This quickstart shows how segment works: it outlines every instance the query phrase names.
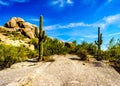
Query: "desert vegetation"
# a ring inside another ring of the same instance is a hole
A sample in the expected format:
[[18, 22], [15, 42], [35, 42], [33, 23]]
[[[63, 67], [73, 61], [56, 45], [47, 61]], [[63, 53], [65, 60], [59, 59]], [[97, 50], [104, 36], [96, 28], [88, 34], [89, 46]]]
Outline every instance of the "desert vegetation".
[[[106, 46], [107, 46], [107, 48], [106, 50], [102, 50], [101, 48], [102, 42], [105, 40], [102, 40], [102, 33], [100, 33], [100, 27], [98, 27], [98, 40], [94, 42], [88, 43], [85, 41], [82, 42], [78, 44], [76, 40], [75, 40], [72, 42], [64, 42], [59, 40], [55, 38], [52, 38], [48, 36], [47, 37], [44, 30], [43, 32], [42, 25], [42, 17], [40, 17], [40, 31], [39, 33], [38, 28], [35, 27], [35, 38], [28, 38], [31, 40], [27, 43], [32, 44], [33, 44], [35, 48], [35, 50], [31, 50], [26, 47], [23, 45], [22, 45], [18, 47], [10, 45], [7, 45], [3, 44], [1, 38], [0, 41], [0, 69], [7, 68], [5, 67], [10, 67], [13, 63], [24, 61], [31, 58], [39, 58], [36, 60], [41, 61], [54, 61], [53, 59], [49, 58], [51, 55], [55, 55], [55, 54], [59, 55], [72, 54], [78, 55], [80, 58], [80, 60], [87, 60], [88, 56], [89, 55], [90, 55], [94, 58], [98, 60], [105, 60], [109, 61], [109, 64], [118, 69], [120, 68], [120, 39], [117, 39], [117, 41], [115, 41], [115, 38], [112, 38]], [[0, 34], [1, 33], [8, 36], [12, 39], [15, 40], [27, 38], [25, 35], [15, 31], [8, 31], [2, 27], [0, 30]]]
[[0, 69], [5, 69], [3, 68], [9, 67], [13, 64], [17, 62], [21, 62], [31, 58], [36, 57], [37, 53], [37, 52], [24, 47], [22, 44], [20, 47], [16, 47], [11, 45], [8, 45], [0, 44]]

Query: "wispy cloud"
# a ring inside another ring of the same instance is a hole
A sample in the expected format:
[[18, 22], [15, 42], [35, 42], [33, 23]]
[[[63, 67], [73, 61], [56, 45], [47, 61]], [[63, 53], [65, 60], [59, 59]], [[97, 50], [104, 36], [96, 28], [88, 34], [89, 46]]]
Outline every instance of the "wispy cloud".
[[50, 30], [61, 29], [65, 29], [66, 28], [67, 29], [77, 27], [83, 27], [81, 26], [86, 27], [90, 27], [92, 25], [90, 24], [86, 24], [82, 22], [78, 22], [80, 23], [71, 23], [64, 25], [55, 24], [55, 25], [46, 26], [44, 29], [46, 30]]
[[93, 23], [89, 24], [83, 22], [79, 22], [75, 23], [77, 22], [71, 23], [69, 23], [65, 25], [55, 24], [56, 25], [51, 25], [44, 27], [45, 30], [49, 30], [62, 29], [70, 29], [68, 28], [72, 29], [70, 28], [80, 27], [84, 27], [97, 28], [99, 26], [103, 29], [104, 29], [108, 26], [112, 24], [117, 23], [119, 21], [120, 22], [119, 18], [120, 20], [120, 14], [117, 14], [115, 15], [105, 17], [102, 19]]
[[7, 1], [3, 0], [5, 1], [1, 0], [0, 1], [0, 6], [7, 6], [11, 5], [12, 2], [12, 4], [16, 2], [19, 3], [24, 3], [30, 1], [28, 0], [5, 0]]
[[73, 1], [69, 0], [67, 0], [68, 5], [69, 4], [73, 4]]
[[109, 36], [111, 36], [120, 35], [120, 32], [116, 33], [109, 34]]
[[91, 35], [89, 36], [83, 36], [86, 38], [97, 38], [97, 35]]
[[37, 18], [32, 18], [28, 20], [35, 22], [39, 22], [39, 19]]
[[67, 5], [73, 5], [73, 1], [71, 0], [53, 0], [51, 3], [52, 6], [57, 6], [61, 8], [65, 7]]
[[80, 38], [79, 40], [84, 41], [85, 39], [84, 38]]
[[5, 1], [0, 0], [0, 5], [4, 6], [8, 6], [10, 4], [7, 2], [3, 2]]
[[115, 15], [106, 17], [103, 18], [103, 20], [108, 24], [110, 24], [116, 22], [120, 20], [120, 14]]

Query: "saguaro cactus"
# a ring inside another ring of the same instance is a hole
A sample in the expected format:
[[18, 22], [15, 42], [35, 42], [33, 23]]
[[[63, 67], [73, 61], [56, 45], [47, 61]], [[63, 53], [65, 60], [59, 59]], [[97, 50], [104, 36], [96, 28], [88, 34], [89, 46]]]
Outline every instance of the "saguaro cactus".
[[98, 27], [98, 39], [99, 40], [95, 41], [95, 43], [98, 47], [97, 54], [97, 58], [99, 61], [102, 57], [101, 56], [101, 46], [103, 41], [102, 38], [102, 33], [100, 33], [100, 27]]
[[47, 37], [45, 34], [45, 30], [44, 32], [42, 28], [43, 28], [43, 16], [40, 16], [40, 20], [39, 33], [39, 38], [38, 36], [39, 42], [39, 54], [38, 61], [42, 61], [43, 59], [43, 44], [45, 41]]

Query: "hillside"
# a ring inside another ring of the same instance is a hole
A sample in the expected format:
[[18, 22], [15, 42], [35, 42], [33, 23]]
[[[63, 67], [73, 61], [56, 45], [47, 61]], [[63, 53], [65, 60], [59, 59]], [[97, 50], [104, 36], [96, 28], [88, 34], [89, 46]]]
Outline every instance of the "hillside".
[[94, 61], [95, 62], [90, 61], [92, 62], [79, 61], [77, 56], [75, 55], [68, 55], [62, 56], [54, 55], [53, 58], [55, 58], [55, 62], [40, 62], [36, 63], [32, 62], [24, 62], [15, 64], [11, 66], [12, 67], [1, 71], [0, 72], [0, 86], [119, 86], [120, 84], [120, 76], [113, 68], [102, 62]]

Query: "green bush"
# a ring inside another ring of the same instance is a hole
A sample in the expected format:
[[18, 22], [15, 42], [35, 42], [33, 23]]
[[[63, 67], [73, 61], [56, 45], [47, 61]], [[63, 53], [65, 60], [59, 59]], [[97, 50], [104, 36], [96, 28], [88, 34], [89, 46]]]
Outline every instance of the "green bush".
[[9, 45], [0, 44], [0, 69], [2, 69], [8, 67], [9, 67], [13, 64], [17, 62], [21, 62], [28, 59], [28, 58], [32, 58], [37, 56], [36, 52], [28, 49], [23, 46], [19, 47], [16, 47]]
[[66, 54], [66, 48], [64, 47], [64, 43], [59, 41], [60, 40], [47, 38], [47, 40], [44, 44], [44, 55], [47, 56], [56, 54], [60, 55], [61, 54]]
[[38, 48], [38, 41], [40, 41], [36, 38], [32, 38], [31, 40], [30, 38], [30, 44], [33, 44], [35, 47], [35, 49]]
[[78, 55], [79, 56], [81, 60], [87, 60], [87, 57], [88, 53], [86, 49], [80, 48], [76, 51], [76, 55]]

